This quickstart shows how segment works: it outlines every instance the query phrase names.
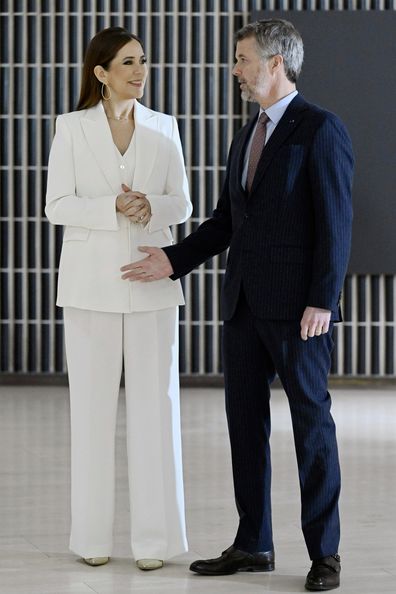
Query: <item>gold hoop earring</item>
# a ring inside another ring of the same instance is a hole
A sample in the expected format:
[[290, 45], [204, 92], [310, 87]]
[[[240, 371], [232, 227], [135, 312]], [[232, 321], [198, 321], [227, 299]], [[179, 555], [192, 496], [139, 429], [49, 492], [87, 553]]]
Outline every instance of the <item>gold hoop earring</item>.
[[[103, 100], [107, 101], [110, 100], [111, 96], [111, 91], [109, 87], [104, 83], [102, 83], [101, 90], [101, 95], [103, 99]], [[104, 89], [105, 87], [108, 91], [108, 96], [105, 96]]]

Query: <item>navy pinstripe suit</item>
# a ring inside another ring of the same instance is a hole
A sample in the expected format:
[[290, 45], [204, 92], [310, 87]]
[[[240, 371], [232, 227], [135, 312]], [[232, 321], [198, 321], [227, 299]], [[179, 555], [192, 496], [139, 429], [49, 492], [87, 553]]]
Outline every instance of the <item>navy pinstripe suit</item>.
[[302, 505], [302, 526], [309, 554], [314, 559], [338, 552], [339, 536], [338, 502], [340, 479], [335, 427], [330, 411], [331, 400], [327, 388], [332, 343], [331, 332], [303, 341], [300, 336], [300, 321], [307, 305], [332, 311], [332, 321], [340, 321], [339, 301], [349, 256], [352, 218], [351, 191], [353, 164], [351, 142], [343, 124], [336, 116], [308, 103], [298, 94], [289, 105], [263, 150], [249, 196], [242, 187], [241, 181], [245, 148], [255, 122], [255, 118], [237, 133], [230, 148], [226, 178], [221, 196], [211, 218], [179, 244], [165, 248], [177, 279], [210, 257], [230, 247], [222, 294], [222, 305], [224, 320], [223, 345], [227, 416], [231, 445], [236, 502], [240, 520], [234, 545], [247, 552], [267, 551], [273, 548], [272, 535], [270, 489], [271, 482], [269, 385], [277, 372], [281, 380], [290, 404], [300, 481]]

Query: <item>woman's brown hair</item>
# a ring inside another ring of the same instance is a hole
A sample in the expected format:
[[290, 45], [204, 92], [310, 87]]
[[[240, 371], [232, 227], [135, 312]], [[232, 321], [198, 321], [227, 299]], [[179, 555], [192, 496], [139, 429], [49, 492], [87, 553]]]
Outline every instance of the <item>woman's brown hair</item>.
[[107, 70], [111, 62], [122, 47], [132, 40], [139, 42], [143, 49], [142, 41], [135, 35], [120, 27], [111, 27], [103, 30], [96, 34], [90, 42], [87, 48], [84, 61], [80, 94], [77, 110], [87, 109], [98, 104], [102, 97], [101, 92], [102, 83], [97, 78], [94, 73], [94, 69], [96, 65], [100, 65]]

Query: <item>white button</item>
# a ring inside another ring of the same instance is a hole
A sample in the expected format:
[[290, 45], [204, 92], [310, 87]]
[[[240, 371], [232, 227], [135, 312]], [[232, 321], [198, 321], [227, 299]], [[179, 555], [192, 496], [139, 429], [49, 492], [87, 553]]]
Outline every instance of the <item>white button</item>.
[[125, 169], [125, 165], [121, 164], [120, 167], [120, 169]]

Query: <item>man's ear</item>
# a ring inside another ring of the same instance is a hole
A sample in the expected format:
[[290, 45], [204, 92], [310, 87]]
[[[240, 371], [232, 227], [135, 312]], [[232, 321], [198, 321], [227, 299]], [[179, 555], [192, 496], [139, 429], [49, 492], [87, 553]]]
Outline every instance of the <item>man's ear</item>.
[[274, 72], [282, 68], [283, 68], [284, 60], [282, 55], [278, 54], [276, 54], [276, 55], [272, 57], [272, 61], [271, 68], [273, 72]]
[[107, 81], [107, 71], [100, 65], [96, 65], [93, 71], [97, 79], [102, 83], [106, 83]]

